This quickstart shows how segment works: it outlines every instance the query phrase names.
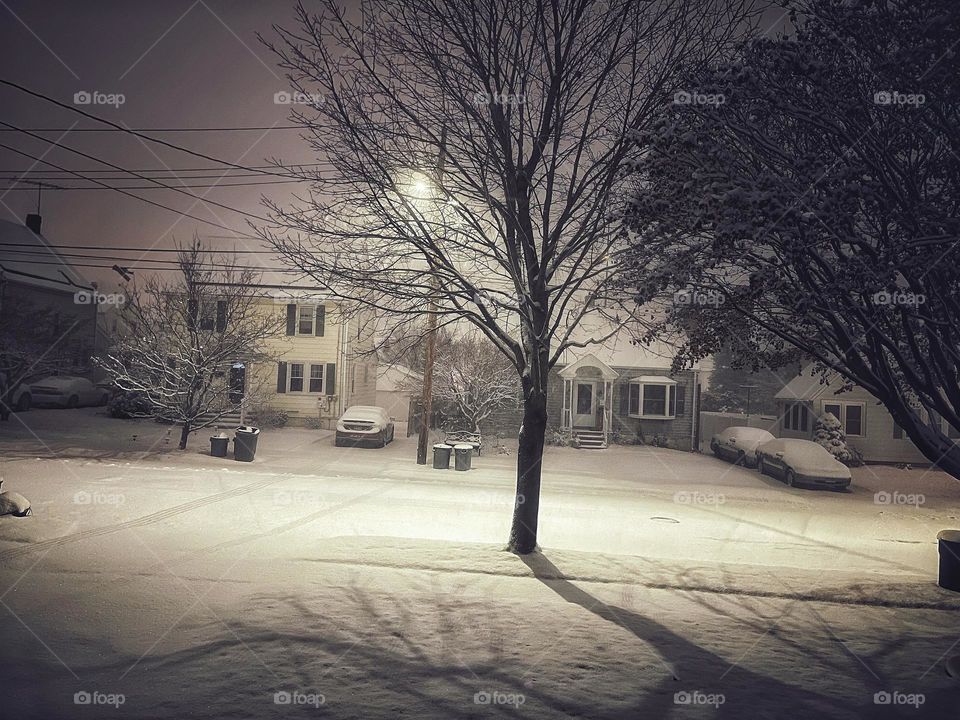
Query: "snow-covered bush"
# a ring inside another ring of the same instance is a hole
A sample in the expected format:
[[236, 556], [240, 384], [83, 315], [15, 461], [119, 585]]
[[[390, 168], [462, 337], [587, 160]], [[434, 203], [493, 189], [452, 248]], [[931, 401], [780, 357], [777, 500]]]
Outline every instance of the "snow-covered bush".
[[255, 414], [260, 425], [275, 428], [281, 428], [287, 425], [289, 418], [287, 411], [275, 409], [266, 408], [261, 410], [257, 410]]
[[849, 466], [856, 466], [862, 464], [862, 456], [856, 449], [849, 446], [846, 441], [846, 437], [840, 422], [833, 414], [828, 412], [819, 418], [816, 423], [813, 440], [824, 447], [839, 461]]

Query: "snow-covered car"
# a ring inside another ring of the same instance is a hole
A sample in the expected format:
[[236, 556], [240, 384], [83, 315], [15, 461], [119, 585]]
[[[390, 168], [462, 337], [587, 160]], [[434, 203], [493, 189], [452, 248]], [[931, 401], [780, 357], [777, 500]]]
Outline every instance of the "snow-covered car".
[[789, 486], [805, 485], [843, 489], [851, 484], [851, 474], [849, 468], [835, 459], [828, 450], [821, 445], [812, 441], [797, 439], [775, 439], [761, 445], [758, 450], [758, 468], [761, 474], [768, 474], [782, 480]]
[[339, 447], [369, 442], [378, 447], [383, 447], [394, 439], [394, 424], [384, 408], [373, 406], [352, 406], [346, 410], [337, 422], [335, 440], [335, 445]]
[[84, 378], [64, 375], [46, 377], [31, 384], [30, 389], [33, 404], [37, 406], [54, 406], [72, 408], [87, 406], [105, 405], [109, 398], [109, 390], [95, 386], [90, 380]]
[[771, 433], [763, 429], [743, 426], [729, 427], [714, 435], [710, 444], [712, 452], [718, 457], [748, 467], [756, 467], [758, 459], [757, 450], [760, 445], [775, 439]]

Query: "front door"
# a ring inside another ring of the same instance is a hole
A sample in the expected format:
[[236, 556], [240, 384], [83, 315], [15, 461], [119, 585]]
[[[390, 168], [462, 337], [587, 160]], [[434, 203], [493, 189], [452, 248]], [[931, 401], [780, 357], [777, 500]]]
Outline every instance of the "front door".
[[576, 381], [574, 388], [574, 406], [573, 423], [574, 427], [594, 429], [596, 418], [596, 386], [595, 382], [589, 381]]

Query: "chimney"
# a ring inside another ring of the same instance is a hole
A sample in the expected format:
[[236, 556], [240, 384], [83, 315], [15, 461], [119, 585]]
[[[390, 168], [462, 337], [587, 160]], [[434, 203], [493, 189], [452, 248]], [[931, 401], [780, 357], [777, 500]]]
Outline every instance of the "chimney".
[[42, 217], [38, 214], [28, 214], [26, 217], [25, 226], [37, 234], [41, 234], [41, 229]]

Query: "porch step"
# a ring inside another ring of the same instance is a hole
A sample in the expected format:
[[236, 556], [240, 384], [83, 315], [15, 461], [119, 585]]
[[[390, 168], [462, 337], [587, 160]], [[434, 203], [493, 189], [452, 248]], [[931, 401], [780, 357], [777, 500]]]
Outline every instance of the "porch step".
[[[240, 424], [240, 412], [228, 413], [222, 416], [210, 427], [219, 429], [224, 428], [237, 428]], [[208, 413], [197, 419], [201, 422], [205, 422], [214, 417], [216, 413]], [[247, 413], [247, 421], [251, 421], [250, 413]]]
[[603, 432], [597, 431], [577, 430], [575, 433], [580, 449], [603, 449], [607, 447]]

